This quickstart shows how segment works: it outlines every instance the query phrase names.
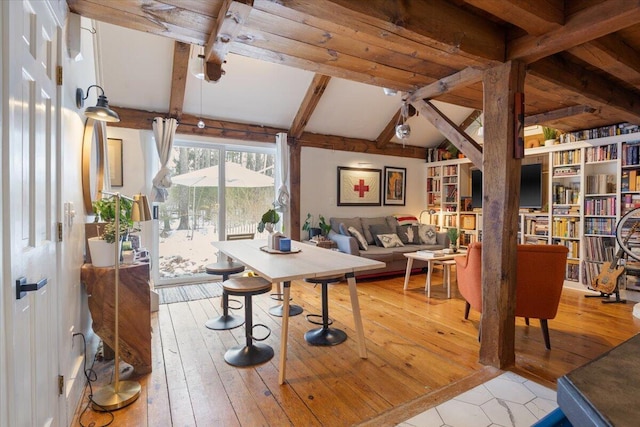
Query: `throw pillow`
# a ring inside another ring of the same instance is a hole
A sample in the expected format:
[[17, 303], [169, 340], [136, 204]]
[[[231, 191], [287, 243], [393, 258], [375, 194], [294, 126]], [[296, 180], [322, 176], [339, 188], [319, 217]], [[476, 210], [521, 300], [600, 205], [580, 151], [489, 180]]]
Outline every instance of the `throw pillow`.
[[339, 226], [339, 230], [340, 234], [347, 235], [347, 236], [350, 235], [347, 228], [344, 223], [340, 223]]
[[396, 247], [400, 247], [404, 246], [404, 245], [401, 241], [398, 235], [394, 233], [390, 234], [381, 234], [377, 235], [377, 237], [381, 242], [383, 246], [383, 247], [387, 248]]
[[[381, 217], [365, 218], [361, 218], [362, 226], [362, 231], [364, 236], [369, 244], [375, 244], [375, 240], [374, 237], [370, 231], [370, 226], [375, 225], [387, 225], [388, 224], [385, 217]], [[389, 230], [390, 234], [395, 228]]]
[[399, 237], [403, 244], [417, 244], [421, 243], [418, 232], [419, 228], [417, 225], [405, 225], [396, 227], [396, 233]]
[[419, 237], [422, 244], [433, 245], [437, 244], [436, 235], [436, 230], [434, 225], [424, 224], [420, 224], [418, 230]]
[[389, 234], [395, 232], [386, 224], [374, 224], [376, 225], [371, 225], [369, 226], [369, 230], [374, 239], [374, 243], [378, 246], [383, 246], [377, 236], [383, 234]]
[[418, 225], [419, 221], [418, 220], [415, 216], [411, 215], [406, 215], [397, 214], [395, 217], [397, 221], [399, 226], [410, 225]]
[[358, 241], [359, 247], [361, 250], [366, 251], [368, 248], [368, 244], [366, 240], [362, 234], [356, 229], [353, 227], [349, 227], [348, 230], [351, 235]]

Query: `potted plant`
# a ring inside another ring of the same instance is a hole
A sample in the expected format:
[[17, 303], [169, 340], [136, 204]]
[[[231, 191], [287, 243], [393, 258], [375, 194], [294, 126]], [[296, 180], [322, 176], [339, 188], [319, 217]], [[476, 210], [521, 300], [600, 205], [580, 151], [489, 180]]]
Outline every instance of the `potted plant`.
[[555, 144], [557, 136], [557, 130], [552, 128], [546, 127], [542, 128], [545, 146], [550, 146]]
[[307, 216], [303, 225], [302, 228], [303, 231], [307, 231], [309, 234], [309, 240], [318, 235], [321, 235], [322, 231], [321, 228], [314, 226], [314, 218], [312, 214], [308, 213], [307, 212]]
[[457, 246], [457, 242], [459, 235], [459, 230], [456, 228], [448, 228], [447, 231], [447, 235], [450, 241], [450, 248], [452, 252], [456, 253], [458, 248]]
[[[115, 265], [116, 224], [115, 226], [116, 212], [116, 200], [113, 196], [109, 198], [97, 200], [92, 203], [96, 215], [94, 223], [97, 231], [97, 236], [88, 238], [88, 244], [91, 257], [91, 263], [97, 267], [109, 267]], [[125, 198], [120, 198], [120, 211], [119, 215], [120, 227], [120, 242], [125, 239], [131, 229], [133, 222], [131, 218], [132, 201]]]
[[271, 208], [262, 215], [261, 220], [258, 224], [257, 231], [261, 233], [266, 229], [269, 233], [273, 233], [274, 225], [280, 221], [280, 217], [275, 208]]
[[309, 231], [309, 240], [313, 239], [316, 236], [327, 236], [331, 228], [331, 224], [327, 223], [325, 217], [321, 214], [318, 216], [319, 220], [317, 226], [314, 226], [314, 216], [308, 213], [302, 228], [303, 231]]

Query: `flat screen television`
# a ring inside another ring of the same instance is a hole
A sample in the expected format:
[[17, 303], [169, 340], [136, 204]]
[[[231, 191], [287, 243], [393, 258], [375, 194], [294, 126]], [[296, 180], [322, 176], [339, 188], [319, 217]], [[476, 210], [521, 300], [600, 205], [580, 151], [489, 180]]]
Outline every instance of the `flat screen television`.
[[[521, 169], [520, 194], [520, 208], [530, 208], [539, 209], [543, 206], [542, 199], [542, 163], [523, 165]], [[482, 208], [482, 172], [479, 170], [471, 170], [472, 186], [472, 204], [473, 208]]]

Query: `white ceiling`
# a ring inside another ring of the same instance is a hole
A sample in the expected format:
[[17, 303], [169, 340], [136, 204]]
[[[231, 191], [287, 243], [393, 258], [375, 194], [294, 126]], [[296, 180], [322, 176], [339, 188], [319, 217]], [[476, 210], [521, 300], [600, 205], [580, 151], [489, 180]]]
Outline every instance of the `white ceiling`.
[[[314, 75], [312, 72], [230, 54], [223, 69], [227, 72], [218, 83], [211, 83], [197, 79], [192, 73], [188, 73], [183, 112], [197, 116], [202, 115], [206, 118], [289, 129]], [[97, 54], [104, 89], [111, 105], [160, 112], [168, 112], [172, 77], [174, 40], [109, 24], [96, 22]], [[382, 88], [332, 77], [308, 124], [305, 131], [320, 134], [375, 140], [401, 106], [401, 95], [385, 96]], [[445, 139], [427, 120], [419, 116], [409, 118], [412, 133], [406, 145], [434, 147]], [[436, 102], [437, 106], [455, 123], [461, 123], [471, 113], [472, 109]], [[202, 50], [196, 46], [192, 51], [192, 58]], [[393, 142], [402, 142], [394, 137]]]

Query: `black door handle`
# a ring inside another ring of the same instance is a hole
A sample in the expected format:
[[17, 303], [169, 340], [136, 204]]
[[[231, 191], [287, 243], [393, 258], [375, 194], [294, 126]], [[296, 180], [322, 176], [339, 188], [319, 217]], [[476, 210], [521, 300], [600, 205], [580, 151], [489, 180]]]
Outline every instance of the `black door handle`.
[[40, 289], [47, 284], [47, 278], [43, 278], [36, 283], [26, 284], [27, 280], [25, 277], [21, 277], [16, 280], [16, 298], [21, 299], [25, 296], [27, 292], [31, 291], [35, 291]]

